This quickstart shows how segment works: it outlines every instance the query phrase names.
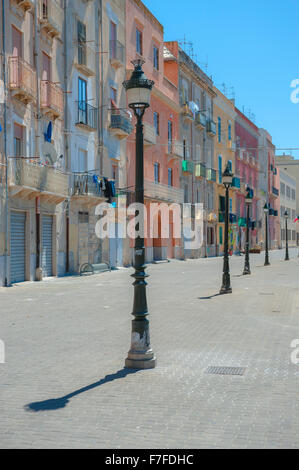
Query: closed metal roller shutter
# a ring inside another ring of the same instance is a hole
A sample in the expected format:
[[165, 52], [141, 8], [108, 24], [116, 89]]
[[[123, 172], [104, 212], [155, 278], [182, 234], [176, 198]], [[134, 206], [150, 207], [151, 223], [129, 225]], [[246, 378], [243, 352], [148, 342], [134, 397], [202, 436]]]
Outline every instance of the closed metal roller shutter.
[[53, 276], [52, 263], [52, 234], [53, 220], [52, 216], [43, 216], [42, 219], [42, 264], [43, 276], [48, 277]]
[[10, 265], [11, 283], [24, 282], [25, 280], [26, 254], [25, 231], [26, 217], [26, 213], [11, 211], [10, 250]]

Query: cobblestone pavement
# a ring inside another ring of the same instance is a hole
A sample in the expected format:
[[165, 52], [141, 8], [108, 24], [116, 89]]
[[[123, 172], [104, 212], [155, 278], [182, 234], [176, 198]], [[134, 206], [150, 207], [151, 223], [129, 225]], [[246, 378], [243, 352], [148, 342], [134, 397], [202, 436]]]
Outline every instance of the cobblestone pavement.
[[[292, 261], [283, 262], [284, 251], [271, 252], [271, 267], [263, 268], [263, 255], [251, 255], [252, 276], [241, 276], [244, 257], [231, 258], [233, 295], [217, 296], [221, 283], [222, 259], [206, 259], [149, 266], [148, 300], [150, 315], [152, 345], [158, 360], [158, 368], [148, 371], [131, 372], [123, 368], [130, 341], [131, 315], [133, 294], [131, 269], [81, 278], [71, 277], [35, 283], [27, 283], [0, 290], [0, 337], [6, 344], [6, 363], [0, 365], [0, 448], [7, 448], [168, 448], [299, 448], [299, 366], [291, 363], [291, 341], [299, 337], [299, 260], [297, 250], [291, 250]], [[244, 376], [214, 375], [205, 372], [209, 366], [246, 367]]]

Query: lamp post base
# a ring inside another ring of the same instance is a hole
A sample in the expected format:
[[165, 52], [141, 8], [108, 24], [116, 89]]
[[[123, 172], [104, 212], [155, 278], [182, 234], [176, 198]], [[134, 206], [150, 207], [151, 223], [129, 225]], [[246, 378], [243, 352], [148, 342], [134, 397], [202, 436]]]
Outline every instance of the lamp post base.
[[137, 354], [133, 351], [129, 351], [128, 356], [125, 361], [125, 367], [129, 369], [133, 369], [142, 370], [152, 369], [156, 367], [157, 363], [156, 357], [154, 355], [153, 351], [148, 351], [144, 354], [137, 353]]
[[226, 287], [222, 287], [220, 291], [220, 295], [229, 294], [233, 293], [232, 292], [232, 288], [231, 287], [227, 288]]
[[251, 273], [250, 268], [246, 267], [243, 272], [243, 275], [251, 275]]

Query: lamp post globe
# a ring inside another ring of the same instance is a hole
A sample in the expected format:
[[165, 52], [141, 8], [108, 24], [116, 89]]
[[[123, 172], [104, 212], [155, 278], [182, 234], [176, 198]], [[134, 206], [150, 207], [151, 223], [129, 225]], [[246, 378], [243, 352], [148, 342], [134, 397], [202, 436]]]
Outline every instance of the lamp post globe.
[[289, 261], [290, 260], [289, 256], [288, 241], [288, 223], [289, 215], [288, 211], [285, 211], [284, 216], [285, 220], [285, 224], [286, 242], [285, 260], [285, 261]]
[[138, 211], [136, 207], [136, 216], [139, 212], [139, 217], [142, 222], [139, 225], [139, 231], [135, 236], [134, 259], [134, 267], [135, 271], [132, 276], [135, 280], [133, 284], [134, 288], [133, 318], [132, 322], [131, 345], [128, 355], [125, 362], [125, 367], [132, 369], [150, 369], [156, 367], [156, 359], [150, 343], [150, 339], [146, 288], [147, 284], [146, 279], [148, 276], [145, 271], [144, 216], [144, 146], [143, 125], [142, 121], [145, 111], [150, 105], [151, 91], [154, 85], [153, 81], [147, 79], [142, 68], [145, 61], [138, 59], [131, 62], [135, 67], [130, 79], [124, 82], [123, 85], [127, 93], [128, 106], [133, 110], [136, 120], [136, 154], [135, 177], [135, 201], [138, 206]]
[[251, 274], [249, 257], [249, 229], [250, 213], [250, 209], [252, 205], [252, 199], [253, 195], [251, 189], [247, 187], [247, 195], [245, 201], [247, 210], [246, 225], [246, 238], [245, 259], [245, 264], [244, 268], [243, 275], [249, 275]]
[[232, 293], [232, 290], [230, 281], [229, 258], [228, 234], [229, 220], [229, 190], [232, 185], [233, 179], [233, 174], [230, 167], [229, 163], [228, 163], [222, 176], [222, 180], [224, 185], [226, 194], [225, 199], [225, 231], [224, 252], [223, 275], [222, 286], [219, 294], [228, 294]]

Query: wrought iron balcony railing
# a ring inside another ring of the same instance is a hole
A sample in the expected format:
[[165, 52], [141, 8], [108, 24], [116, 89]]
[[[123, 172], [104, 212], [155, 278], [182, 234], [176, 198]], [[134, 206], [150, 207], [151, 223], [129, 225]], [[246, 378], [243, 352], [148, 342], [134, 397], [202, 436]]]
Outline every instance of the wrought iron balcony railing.
[[97, 109], [86, 102], [84, 101], [79, 101], [78, 104], [78, 118], [77, 125], [82, 125], [87, 127], [91, 129], [97, 129]]

